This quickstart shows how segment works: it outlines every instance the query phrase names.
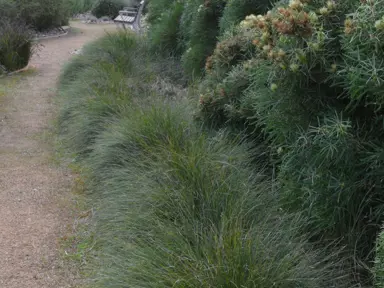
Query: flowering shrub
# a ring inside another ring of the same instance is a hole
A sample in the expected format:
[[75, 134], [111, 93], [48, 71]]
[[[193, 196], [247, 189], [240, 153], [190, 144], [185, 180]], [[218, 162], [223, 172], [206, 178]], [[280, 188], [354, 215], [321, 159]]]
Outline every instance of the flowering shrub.
[[[370, 263], [376, 235], [383, 220], [383, 192], [382, 178], [384, 142], [382, 105], [384, 104], [383, 73], [384, 1], [350, 1], [292, 0], [279, 2], [269, 11], [262, 15], [248, 15], [232, 33], [226, 33], [206, 62], [207, 74], [200, 86], [199, 115], [204, 122], [216, 127], [247, 128], [247, 136], [259, 141], [261, 135], [264, 147], [268, 147], [264, 153], [270, 155], [270, 165], [276, 169], [278, 183], [282, 187], [281, 202], [283, 209], [299, 212], [306, 217], [308, 225], [305, 231], [313, 234], [316, 240], [340, 241], [353, 260]], [[367, 273], [358, 265], [352, 268], [355, 275]]]
[[274, 1], [268, 0], [229, 0], [226, 5], [224, 9], [222, 18], [220, 20], [220, 29], [221, 35], [227, 31], [232, 28], [232, 26], [239, 24], [247, 15], [254, 14], [265, 13]]
[[377, 108], [384, 103], [384, 96], [383, 92], [384, 86], [384, 62], [384, 1], [377, 1], [367, 0], [362, 3], [355, 12], [344, 21], [344, 31], [345, 35], [342, 42], [342, 50], [344, 51], [343, 64], [338, 74], [338, 79], [347, 91], [353, 106], [359, 105], [360, 101], [364, 105]]

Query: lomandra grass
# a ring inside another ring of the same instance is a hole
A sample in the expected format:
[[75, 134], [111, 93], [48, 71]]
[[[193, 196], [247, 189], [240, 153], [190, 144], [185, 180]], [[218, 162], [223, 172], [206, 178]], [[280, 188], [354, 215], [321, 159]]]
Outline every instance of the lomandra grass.
[[14, 71], [25, 67], [28, 63], [34, 51], [35, 44], [33, 41], [33, 35], [31, 31], [23, 22], [17, 20], [13, 20], [6, 18], [2, 18], [4, 19], [0, 19], [0, 65], [4, 67], [8, 72]]
[[156, 103], [152, 106], [134, 109], [110, 125], [97, 139], [87, 162], [94, 176], [94, 186], [91, 197], [100, 207], [96, 221], [96, 245], [103, 248], [97, 254], [103, 265], [96, 266], [95, 282], [102, 287], [217, 287], [329, 287], [333, 285], [345, 285], [342, 270], [332, 256], [325, 256], [326, 252], [309, 245], [306, 238], [297, 234], [301, 222], [301, 218], [286, 214], [279, 209], [271, 183], [265, 181], [262, 173], [252, 172], [247, 163], [249, 157], [245, 147], [221, 134], [211, 138], [194, 126], [193, 122], [186, 117], [187, 102], [181, 106]]

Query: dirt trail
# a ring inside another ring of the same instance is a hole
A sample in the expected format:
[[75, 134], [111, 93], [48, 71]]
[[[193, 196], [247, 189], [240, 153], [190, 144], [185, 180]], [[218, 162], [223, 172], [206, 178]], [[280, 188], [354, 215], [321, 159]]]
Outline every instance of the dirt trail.
[[51, 121], [56, 115], [53, 99], [56, 92], [56, 83], [63, 64], [72, 56], [71, 52], [82, 47], [86, 43], [103, 35], [105, 30], [115, 30], [114, 25], [88, 25], [72, 22], [72, 26], [82, 31], [61, 38], [49, 39], [42, 41], [43, 46], [41, 51], [32, 59], [31, 64], [37, 68], [36, 74], [23, 78], [15, 88], [7, 95], [0, 111], [0, 288], [47, 288], [74, 287], [74, 276], [64, 268], [58, 254], [58, 238], [65, 233], [66, 227], [71, 221], [68, 211], [63, 204], [70, 199], [71, 175], [64, 169], [56, 166], [51, 162], [53, 152], [51, 143], [44, 141], [42, 135], [49, 130]]

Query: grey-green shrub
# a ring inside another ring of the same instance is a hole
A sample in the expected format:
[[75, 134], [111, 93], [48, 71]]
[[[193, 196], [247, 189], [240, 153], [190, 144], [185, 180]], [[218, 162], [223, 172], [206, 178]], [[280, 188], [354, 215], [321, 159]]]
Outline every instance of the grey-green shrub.
[[384, 66], [382, 60], [384, 57], [383, 48], [384, 32], [383, 28], [384, 22], [384, 1], [379, 0], [361, 4], [354, 12], [353, 17], [349, 16], [346, 19], [344, 25], [344, 32], [345, 36], [343, 37], [341, 50], [345, 53], [343, 58], [344, 62], [339, 63], [337, 74], [337, 82], [341, 82], [343, 87], [348, 91], [348, 96], [351, 102], [351, 108], [357, 108], [363, 105], [374, 108], [382, 104], [384, 100], [382, 95], [383, 85], [382, 73]]

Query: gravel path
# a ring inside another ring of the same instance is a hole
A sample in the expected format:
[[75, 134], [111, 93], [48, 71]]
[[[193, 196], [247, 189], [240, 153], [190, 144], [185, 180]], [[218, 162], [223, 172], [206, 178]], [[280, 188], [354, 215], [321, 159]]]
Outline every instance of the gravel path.
[[69, 212], [70, 200], [71, 175], [68, 171], [53, 164], [52, 159], [54, 151], [50, 141], [40, 136], [49, 133], [51, 122], [56, 117], [56, 108], [53, 101], [56, 91], [56, 83], [63, 64], [72, 56], [72, 52], [79, 49], [86, 43], [103, 35], [105, 30], [114, 30], [116, 26], [104, 24], [87, 25], [75, 22], [71, 24], [82, 31], [61, 38], [42, 40], [43, 48], [32, 60], [31, 64], [36, 67], [37, 73], [22, 79], [12, 92], [7, 94], [0, 111], [0, 288], [48, 288], [74, 287], [76, 276], [65, 268], [58, 254], [58, 240], [67, 230], [73, 220]]

